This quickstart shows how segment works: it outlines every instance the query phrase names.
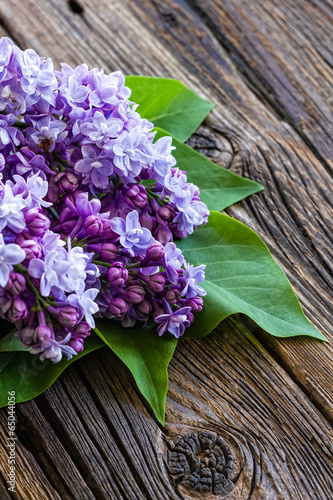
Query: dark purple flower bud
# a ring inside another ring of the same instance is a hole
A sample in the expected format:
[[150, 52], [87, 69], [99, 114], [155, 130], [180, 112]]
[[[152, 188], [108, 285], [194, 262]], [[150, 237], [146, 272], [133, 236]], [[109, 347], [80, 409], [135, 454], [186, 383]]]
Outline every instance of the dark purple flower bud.
[[57, 318], [60, 324], [68, 328], [73, 328], [77, 323], [79, 318], [79, 314], [78, 310], [74, 307], [70, 306], [66, 306], [59, 310], [59, 313], [57, 317]]
[[77, 338], [84, 339], [89, 336], [91, 332], [91, 328], [87, 322], [86, 321], [82, 321], [77, 325], [76, 325], [73, 331], [73, 335]]
[[[175, 289], [170, 289], [166, 292], [165, 297], [165, 298], [169, 304], [176, 304], [180, 297], [180, 293], [179, 290]], [[186, 303], [186, 305], [190, 305], [188, 304]]]
[[26, 281], [23, 275], [20, 274], [13, 271], [12, 271], [9, 276], [8, 282], [6, 286], [6, 290], [12, 294], [14, 296], [18, 295], [25, 290], [26, 286]]
[[69, 341], [68, 345], [74, 349], [74, 351], [78, 353], [82, 351], [84, 347], [84, 344], [82, 339], [78, 338], [74, 338]]
[[34, 337], [38, 340], [35, 340], [41, 342], [45, 342], [48, 341], [52, 336], [52, 332], [50, 328], [48, 326], [44, 325], [40, 325], [35, 329], [35, 332]]
[[159, 261], [163, 258], [164, 254], [164, 248], [162, 244], [157, 241], [153, 243], [148, 247], [146, 255], [149, 260], [155, 262]]
[[147, 283], [150, 289], [155, 293], [159, 293], [162, 291], [165, 284], [165, 279], [163, 275], [159, 274], [155, 274], [155, 275], [149, 277]]
[[160, 205], [157, 200], [153, 199], [151, 199], [150, 202], [150, 206], [156, 213], [160, 207]]
[[117, 255], [117, 248], [114, 244], [110, 243], [105, 243], [101, 245], [100, 254], [102, 258], [108, 262], [109, 262], [115, 259]]
[[11, 305], [11, 306], [7, 312], [7, 319], [12, 322], [15, 322], [26, 317], [28, 313], [27, 305], [24, 301], [17, 297], [13, 301]]
[[26, 212], [25, 217], [26, 224], [30, 234], [34, 237], [39, 237], [45, 234], [48, 230], [50, 226], [50, 219], [43, 214], [39, 208], [33, 208]]
[[34, 329], [27, 327], [26, 327], [19, 332], [20, 336], [20, 339], [22, 343], [28, 346], [32, 344], [34, 341]]
[[113, 264], [112, 264], [111, 268], [108, 271], [107, 276], [109, 281], [111, 285], [118, 287], [122, 287], [127, 279], [128, 279], [128, 270], [124, 268], [122, 263], [118, 262]]
[[194, 320], [194, 315], [190, 312], [189, 314], [188, 312], [187, 319], [187, 320], [191, 322], [191, 324]]
[[153, 316], [154, 320], [157, 316], [161, 315], [166, 314], [166, 312], [164, 308], [161, 308], [157, 307], [154, 311]]
[[127, 288], [125, 294], [126, 299], [129, 303], [134, 304], [138, 304], [143, 301], [145, 296], [145, 292], [144, 288], [138, 285], [134, 285]]
[[135, 306], [135, 310], [138, 316], [142, 317], [143, 318], [147, 318], [151, 312], [152, 310], [152, 306], [150, 302], [146, 299], [143, 300], [143, 301]]
[[122, 316], [128, 309], [128, 305], [125, 300], [119, 297], [112, 300], [109, 305], [109, 310], [113, 316], [118, 317]]
[[162, 206], [157, 210], [156, 215], [157, 222], [163, 226], [167, 226], [168, 225], [172, 222], [175, 217], [175, 210], [170, 206]]
[[143, 185], [133, 184], [129, 187], [125, 193], [125, 199], [128, 204], [131, 208], [135, 208], [136, 207], [140, 208], [144, 207], [147, 203], [147, 192]]
[[6, 314], [12, 305], [13, 301], [13, 298], [8, 295], [10, 294], [5, 293], [4, 295], [0, 296], [0, 309], [2, 314]]
[[26, 255], [26, 258], [24, 262], [29, 261], [34, 258], [38, 258], [37, 259], [41, 258], [42, 254], [42, 248], [40, 244], [34, 240], [25, 240], [23, 239], [22, 243], [20, 243], [21, 248], [25, 251]]
[[103, 231], [103, 223], [99, 217], [95, 215], [90, 215], [85, 219], [84, 224], [84, 228], [87, 233], [91, 236], [95, 236], [101, 234]]
[[59, 200], [59, 190], [54, 180], [54, 176], [49, 176], [48, 181], [48, 190], [45, 200], [54, 204]]
[[78, 188], [80, 181], [77, 175], [76, 175], [72, 172], [68, 171], [70, 172], [62, 172], [56, 175], [56, 176], [54, 180], [59, 190], [60, 194], [64, 194], [68, 192], [72, 192], [74, 191]]
[[197, 312], [201, 311], [203, 306], [203, 300], [201, 297], [197, 296], [186, 301], [185, 306], [190, 306], [192, 311]]
[[154, 230], [156, 223], [155, 225], [155, 221], [153, 217], [147, 213], [144, 213], [140, 216], [139, 221], [142, 227], [144, 227], [148, 229], [152, 232]]
[[173, 240], [173, 236], [172, 233], [168, 227], [162, 227], [160, 226], [156, 231], [154, 237], [155, 235], [155, 238], [165, 246], [165, 245]]
[[177, 227], [177, 225], [171, 225], [170, 227], [174, 236], [177, 238], [182, 239], [186, 237], [188, 233], [186, 229], [182, 230], [179, 230]]

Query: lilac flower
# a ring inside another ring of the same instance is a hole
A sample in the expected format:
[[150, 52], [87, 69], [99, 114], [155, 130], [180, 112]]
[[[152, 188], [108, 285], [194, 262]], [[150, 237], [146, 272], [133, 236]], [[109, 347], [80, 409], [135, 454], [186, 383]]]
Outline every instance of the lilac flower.
[[206, 266], [202, 265], [195, 267], [185, 261], [184, 265], [186, 272], [183, 281], [186, 283], [181, 293], [181, 296], [185, 296], [190, 299], [195, 297], [198, 295], [202, 296], [206, 295], [206, 291], [198, 284], [204, 281], [205, 277], [204, 270]]
[[63, 353], [67, 355], [67, 359], [71, 359], [76, 353], [74, 349], [67, 344], [71, 337], [71, 332], [66, 337], [61, 340], [57, 340], [53, 338], [48, 339], [34, 346], [30, 351], [31, 354], [41, 353], [40, 358], [42, 362], [45, 359], [49, 359], [55, 363], [61, 361]]
[[72, 294], [67, 297], [67, 302], [71, 305], [81, 310], [82, 318], [83, 316], [91, 328], [95, 328], [95, 323], [94, 319], [92, 315], [97, 313], [99, 309], [98, 304], [94, 301], [96, 297], [100, 290], [94, 288], [90, 288], [81, 294]]
[[99, 149], [94, 146], [83, 146], [82, 151], [83, 159], [78, 161], [75, 166], [75, 171], [82, 173], [84, 177], [83, 183], [86, 184], [92, 183], [96, 187], [102, 189], [106, 189], [108, 185], [108, 176], [113, 173], [113, 165], [109, 159], [105, 155], [101, 154]]
[[29, 261], [28, 272], [34, 278], [40, 279], [40, 290], [42, 296], [47, 297], [50, 295], [52, 289], [59, 286], [64, 274], [68, 271], [70, 264], [65, 257], [67, 257], [66, 252], [63, 248], [57, 248], [47, 253], [44, 260], [38, 259], [33, 259]]
[[164, 253], [165, 263], [165, 268], [167, 276], [171, 283], [177, 284], [178, 280], [178, 271], [181, 267], [184, 261], [184, 258], [182, 254], [181, 250], [176, 247], [175, 243], [170, 242], [165, 245]]
[[60, 120], [52, 119], [52, 116], [46, 115], [38, 120], [31, 119], [32, 125], [33, 123], [33, 128], [29, 128], [26, 132], [29, 136], [31, 140], [45, 152], [52, 152], [55, 148], [56, 143], [62, 142], [67, 135], [66, 127], [66, 123]]
[[90, 262], [93, 254], [88, 254], [84, 252], [82, 247], [77, 247], [71, 248], [71, 241], [68, 237], [67, 244], [68, 249], [67, 256], [67, 262], [69, 265], [68, 269], [65, 272], [60, 281], [63, 287], [69, 292], [75, 291], [81, 294], [85, 287], [86, 271], [87, 264]]
[[14, 44], [10, 39], [6, 37], [2, 37], [0, 40], [0, 82], [10, 79], [12, 76], [12, 69], [10, 66], [10, 62], [12, 57]]
[[9, 113], [13, 113], [16, 115], [20, 115], [26, 112], [26, 101], [23, 95], [18, 92], [18, 82], [15, 76], [3, 87], [0, 87], [0, 109], [1, 111], [5, 110]]
[[11, 126], [15, 121], [15, 117], [12, 113], [0, 119], [0, 149], [4, 149], [7, 145], [12, 144], [15, 146], [19, 146], [19, 145], [24, 143], [24, 137], [21, 131], [16, 128]]
[[124, 86], [125, 80], [124, 76], [120, 71], [114, 72], [109, 75], [104, 75], [103, 70], [99, 71], [96, 69], [91, 71], [88, 80], [90, 86], [92, 90], [89, 96], [90, 103], [95, 107], [101, 108], [106, 105], [115, 106], [124, 100], [129, 98], [131, 93], [130, 89]]
[[167, 312], [164, 314], [159, 315], [154, 318], [154, 321], [159, 324], [157, 330], [160, 337], [166, 331], [168, 331], [178, 338], [183, 335], [186, 327], [190, 326], [190, 322], [187, 318], [187, 315], [190, 313], [191, 309], [190, 307], [183, 307], [173, 312], [168, 302], [164, 301], [164, 306]]
[[60, 88], [62, 95], [70, 106], [81, 104], [86, 100], [88, 94], [88, 90], [86, 86], [84, 86], [79, 78], [73, 74], [68, 78], [68, 84], [62, 85]]
[[106, 119], [104, 114], [100, 111], [96, 111], [93, 117], [88, 119], [80, 125], [80, 130], [82, 134], [89, 137], [90, 141], [95, 142], [93, 143], [103, 144], [113, 137], [116, 137], [117, 133], [122, 129], [123, 124], [121, 120], [112, 118]]
[[40, 94], [48, 102], [53, 105], [55, 104], [55, 99], [52, 91], [57, 88], [57, 84], [51, 59], [47, 58], [40, 58], [33, 49], [28, 49], [23, 52], [21, 50], [17, 56], [18, 65], [22, 75], [21, 82], [22, 89], [30, 96], [34, 96], [31, 103], [37, 102]]
[[117, 217], [111, 220], [110, 227], [116, 233], [120, 235], [120, 244], [132, 255], [143, 255], [153, 241], [153, 237], [148, 229], [141, 227], [137, 211], [134, 210], [127, 215], [126, 222], [121, 218]]
[[189, 184], [182, 189], [177, 189], [171, 199], [176, 205], [179, 212], [176, 216], [173, 222], [176, 224], [179, 230], [186, 230], [189, 234], [193, 233], [194, 226], [197, 226], [203, 224], [206, 216], [207, 217], [209, 213], [206, 205], [199, 201], [193, 201], [195, 193], [195, 187], [193, 184]]
[[4, 242], [3, 236], [0, 232], [0, 286], [5, 287], [9, 279], [9, 273], [13, 270], [13, 266], [22, 262], [25, 258], [25, 252], [17, 245], [12, 243], [5, 245]]
[[145, 147], [143, 142], [145, 136], [142, 136], [142, 131], [140, 126], [137, 126], [129, 132], [125, 131], [115, 140], [108, 143], [105, 148], [108, 153], [112, 156], [116, 171], [119, 175], [132, 178], [137, 176], [141, 172], [142, 164], [147, 165], [153, 161], [153, 157], [145, 152], [144, 151]]
[[15, 195], [10, 186], [7, 182], [4, 187], [4, 193], [2, 198], [0, 201], [0, 231], [2, 231], [6, 226], [15, 233], [19, 233], [23, 231], [26, 226], [22, 210], [26, 205], [26, 201], [19, 195]]
[[163, 178], [170, 173], [171, 168], [176, 164], [176, 159], [172, 156], [171, 151], [176, 148], [172, 144], [172, 137], [168, 136], [165, 136], [158, 139], [155, 143], [150, 145], [149, 150], [154, 159], [153, 168], [154, 172], [157, 174], [158, 178]]
[[45, 162], [45, 159], [42, 155], [38, 154], [37, 155], [27, 147], [22, 147], [21, 150], [7, 157], [7, 163], [13, 166], [12, 173], [18, 175], [23, 176], [30, 173], [35, 174], [42, 171], [48, 174], [53, 174], [52, 170], [49, 168]]
[[37, 172], [36, 174], [30, 177], [26, 180], [18, 175], [14, 175], [13, 177], [16, 182], [15, 184], [9, 181], [11, 185], [13, 193], [16, 195], [14, 196], [20, 195], [24, 199], [27, 208], [40, 207], [50, 207], [52, 203], [44, 201], [44, 197], [46, 196], [48, 189], [48, 182], [41, 177], [41, 173]]

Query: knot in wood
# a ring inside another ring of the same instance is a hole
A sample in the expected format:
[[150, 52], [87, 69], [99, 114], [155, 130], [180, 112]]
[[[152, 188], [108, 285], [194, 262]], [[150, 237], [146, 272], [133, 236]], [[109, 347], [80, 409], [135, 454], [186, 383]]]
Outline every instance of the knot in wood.
[[179, 442], [175, 445], [171, 442], [168, 443], [169, 448], [168, 457], [169, 471], [177, 487], [181, 486], [189, 492], [196, 492], [201, 494], [226, 495], [233, 489], [233, 484], [229, 477], [234, 466], [232, 451], [222, 437], [214, 433], [204, 431], [199, 433], [194, 432], [181, 438]]

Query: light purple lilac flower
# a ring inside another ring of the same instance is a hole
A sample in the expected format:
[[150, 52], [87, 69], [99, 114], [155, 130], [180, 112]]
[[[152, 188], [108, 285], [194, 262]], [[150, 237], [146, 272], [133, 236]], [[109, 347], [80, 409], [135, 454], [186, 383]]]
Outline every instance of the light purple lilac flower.
[[178, 338], [184, 334], [185, 328], [191, 324], [187, 318], [188, 314], [192, 311], [190, 307], [183, 307], [174, 311], [173, 311], [168, 303], [164, 300], [164, 307], [167, 312], [158, 316], [154, 318], [154, 321], [159, 324], [157, 329], [159, 336], [168, 331]]
[[108, 185], [108, 178], [113, 172], [113, 163], [107, 158], [105, 154], [101, 154], [101, 151], [96, 147], [87, 145], [82, 147], [82, 151], [83, 159], [78, 161], [75, 166], [75, 171], [82, 173], [84, 178], [83, 183], [86, 184], [92, 183], [96, 187], [102, 189], [106, 189]]
[[185, 296], [190, 299], [195, 297], [199, 295], [202, 296], [206, 295], [206, 291], [198, 284], [203, 282], [205, 278], [204, 270], [206, 266], [202, 265], [196, 267], [186, 262], [184, 264], [185, 272], [186, 270], [183, 280], [185, 282], [185, 286], [181, 292], [181, 296]]
[[22, 262], [25, 258], [25, 252], [17, 245], [12, 243], [5, 245], [3, 236], [0, 232], [0, 286], [5, 287], [9, 279], [9, 273], [13, 270], [13, 266]]
[[134, 210], [127, 215], [126, 220], [118, 217], [113, 218], [110, 225], [112, 230], [116, 233], [120, 235], [120, 244], [132, 255], [143, 255], [153, 241], [153, 238], [150, 231], [140, 225], [138, 213]]

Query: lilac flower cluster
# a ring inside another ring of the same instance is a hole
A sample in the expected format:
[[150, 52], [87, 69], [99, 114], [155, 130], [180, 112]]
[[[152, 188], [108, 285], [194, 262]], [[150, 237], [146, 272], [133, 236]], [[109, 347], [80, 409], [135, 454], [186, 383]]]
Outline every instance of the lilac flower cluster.
[[176, 167], [171, 137], [162, 137], [154, 142], [153, 124], [140, 117], [121, 72], [117, 71], [107, 75], [101, 70], [89, 68], [84, 64], [74, 69], [63, 63], [61, 72], [54, 71], [52, 60], [38, 56], [32, 49], [21, 51], [9, 38], [1, 38], [0, 46], [0, 316], [15, 324], [21, 343], [33, 353], [58, 363], [64, 353], [69, 358], [83, 349], [85, 339], [94, 327], [96, 316], [118, 319], [125, 328], [155, 320], [159, 336], [168, 331], [177, 337], [181, 336], [193, 320], [193, 314], [202, 309], [204, 266], [194, 267], [186, 262], [173, 240], [184, 237], [198, 226], [207, 222], [208, 209], [200, 200], [198, 188], [187, 181], [186, 173]]

